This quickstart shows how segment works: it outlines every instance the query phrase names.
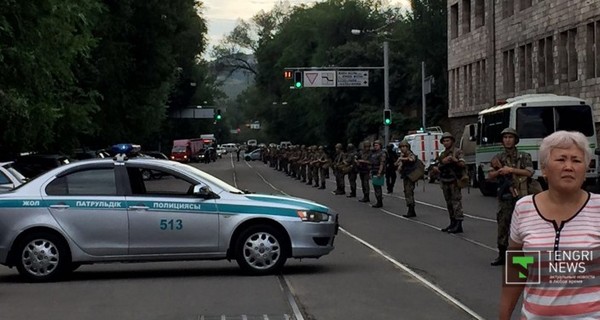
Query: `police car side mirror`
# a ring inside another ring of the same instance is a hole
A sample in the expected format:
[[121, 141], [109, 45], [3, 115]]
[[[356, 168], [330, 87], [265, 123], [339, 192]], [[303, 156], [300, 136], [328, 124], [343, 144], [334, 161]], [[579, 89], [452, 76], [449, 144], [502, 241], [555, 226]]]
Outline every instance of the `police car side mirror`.
[[193, 190], [193, 194], [198, 197], [205, 199], [208, 199], [215, 198], [215, 196], [214, 192], [212, 192], [211, 188], [206, 185], [199, 184], [194, 186]]

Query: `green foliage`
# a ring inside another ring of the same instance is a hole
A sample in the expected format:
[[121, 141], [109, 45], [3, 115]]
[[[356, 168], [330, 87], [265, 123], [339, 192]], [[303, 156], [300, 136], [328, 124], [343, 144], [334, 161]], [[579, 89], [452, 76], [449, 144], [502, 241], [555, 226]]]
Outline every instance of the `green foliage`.
[[79, 62], [87, 58], [96, 41], [92, 34], [96, 16], [101, 13], [101, 5], [92, 0], [74, 2], [57, 0], [42, 0], [33, 2], [4, 0], [0, 2], [0, 53], [0, 127], [1, 136], [0, 144], [5, 148], [19, 151], [51, 148], [57, 140], [62, 140], [67, 147], [73, 144], [72, 131], [94, 130], [90, 123], [90, 115], [98, 109], [94, 104], [95, 90], [79, 88], [76, 75]]
[[215, 93], [206, 67], [198, 64], [198, 57], [205, 47], [206, 22], [197, 14], [201, 9], [201, 2], [196, 0], [149, 1], [117, 0], [88, 0], [74, 1], [50, 0], [30, 1], [0, 0], [0, 66], [0, 138], [0, 147], [14, 151], [58, 151], [69, 152], [74, 148], [84, 145], [97, 147], [123, 141], [140, 142], [153, 141], [161, 134], [170, 107], [179, 108], [194, 100], [196, 90], [208, 93], [203, 99], [212, 99], [210, 94]]
[[[243, 37], [238, 34], [229, 38], [230, 49], [236, 45], [253, 51], [256, 62], [256, 86], [244, 94], [243, 99], [251, 102], [243, 105], [243, 115], [249, 119], [259, 119], [263, 125], [263, 132], [273, 141], [290, 140], [295, 143], [332, 145], [337, 142], [358, 142], [367, 137], [379, 136], [383, 133], [382, 113], [384, 101], [384, 75], [381, 69], [370, 69], [369, 88], [314, 88], [290, 89], [293, 82], [282, 78], [282, 70], [297, 67], [317, 67], [323, 69], [330, 67], [383, 67], [383, 41], [389, 41], [389, 69], [390, 103], [393, 119], [390, 129], [393, 138], [400, 137], [407, 131], [420, 125], [420, 114], [413, 111], [421, 109], [421, 60], [428, 64], [428, 74], [435, 77], [436, 83], [433, 93], [428, 95], [428, 121], [436, 122], [446, 116], [446, 25], [445, 0], [412, 0], [413, 11], [402, 13], [384, 6], [384, 1], [346, 0], [332, 0], [309, 5], [297, 6], [288, 11], [276, 10], [255, 16], [252, 23], [245, 23], [236, 32], [245, 32]], [[352, 29], [372, 31], [357, 36], [350, 34]], [[272, 104], [277, 101], [286, 101], [288, 105]], [[272, 21], [280, 21], [277, 27], [273, 26]], [[258, 35], [257, 39], [251, 38], [251, 34]]]

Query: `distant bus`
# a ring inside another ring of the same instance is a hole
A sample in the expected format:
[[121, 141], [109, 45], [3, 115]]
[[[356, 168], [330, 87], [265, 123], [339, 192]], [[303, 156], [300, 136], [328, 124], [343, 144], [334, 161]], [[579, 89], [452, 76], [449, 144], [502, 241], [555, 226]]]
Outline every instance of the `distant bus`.
[[[477, 125], [470, 125], [470, 140], [476, 141], [477, 146], [475, 158], [477, 169], [477, 182], [482, 193], [489, 196], [496, 195], [497, 183], [485, 180], [492, 157], [503, 150], [501, 132], [508, 127], [514, 128], [518, 132], [520, 141], [517, 147], [519, 151], [527, 152], [531, 154], [535, 172], [533, 178], [538, 179], [542, 185], [546, 185], [540, 170], [538, 152], [542, 139], [554, 132], [559, 130], [578, 131], [584, 134], [588, 139], [590, 148], [596, 149], [597, 139], [592, 106], [580, 98], [550, 94], [531, 94], [508, 99], [505, 104], [492, 107], [479, 112]], [[597, 176], [596, 160], [592, 159], [586, 173], [586, 184], [594, 183]]]

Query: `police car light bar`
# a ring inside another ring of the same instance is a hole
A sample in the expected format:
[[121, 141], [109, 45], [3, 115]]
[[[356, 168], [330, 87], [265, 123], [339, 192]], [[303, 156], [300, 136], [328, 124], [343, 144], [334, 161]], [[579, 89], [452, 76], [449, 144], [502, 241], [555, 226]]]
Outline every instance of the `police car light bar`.
[[135, 153], [137, 153], [141, 151], [141, 146], [139, 145], [123, 143], [121, 144], [117, 144], [112, 146], [111, 149], [112, 153], [116, 155], [122, 154], [125, 155], [129, 155]]

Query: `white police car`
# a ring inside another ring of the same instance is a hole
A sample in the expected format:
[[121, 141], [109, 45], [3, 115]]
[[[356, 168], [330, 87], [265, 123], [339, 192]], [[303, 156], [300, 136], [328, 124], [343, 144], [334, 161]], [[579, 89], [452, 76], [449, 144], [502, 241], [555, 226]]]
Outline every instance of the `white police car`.
[[[252, 274], [268, 274], [281, 269], [287, 258], [317, 258], [331, 252], [338, 227], [338, 215], [329, 208], [304, 199], [256, 194], [248, 194], [194, 167], [176, 162], [147, 158], [127, 158], [124, 154], [131, 151], [131, 145], [120, 145], [116, 147], [123, 153], [112, 159], [95, 159], [76, 162], [51, 170], [7, 193], [0, 194], [0, 264], [16, 268], [26, 280], [35, 282], [55, 280], [82, 265], [100, 262], [125, 262], [221, 259], [235, 259], [242, 270]], [[161, 179], [144, 179], [142, 173], [148, 170], [161, 173]]]

